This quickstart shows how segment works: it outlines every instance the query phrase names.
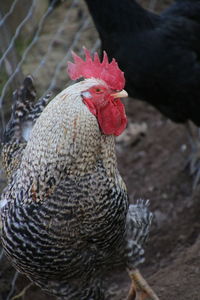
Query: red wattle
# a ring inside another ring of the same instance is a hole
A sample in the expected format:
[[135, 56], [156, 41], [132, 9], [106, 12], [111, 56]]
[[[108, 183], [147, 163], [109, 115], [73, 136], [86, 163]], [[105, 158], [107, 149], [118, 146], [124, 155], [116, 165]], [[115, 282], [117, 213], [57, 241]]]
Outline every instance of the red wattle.
[[116, 136], [120, 135], [124, 130], [125, 129], [127, 124], [127, 120], [124, 108], [124, 106], [119, 99], [115, 99], [114, 102], [108, 102], [108, 103], [105, 107], [98, 109], [97, 110], [97, 117], [99, 124], [100, 127], [103, 133], [107, 135], [111, 135], [112, 134]]

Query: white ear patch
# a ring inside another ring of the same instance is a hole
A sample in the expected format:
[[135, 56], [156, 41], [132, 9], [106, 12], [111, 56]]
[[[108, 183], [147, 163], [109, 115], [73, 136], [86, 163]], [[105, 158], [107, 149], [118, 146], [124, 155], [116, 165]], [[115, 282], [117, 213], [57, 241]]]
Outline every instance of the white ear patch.
[[81, 91], [81, 96], [85, 98], [92, 98], [92, 96], [90, 92], [88, 91], [83, 91], [82, 93]]
[[26, 141], [28, 141], [30, 137], [31, 132], [33, 127], [33, 123], [30, 121], [26, 122], [25, 122], [22, 127], [22, 135]]

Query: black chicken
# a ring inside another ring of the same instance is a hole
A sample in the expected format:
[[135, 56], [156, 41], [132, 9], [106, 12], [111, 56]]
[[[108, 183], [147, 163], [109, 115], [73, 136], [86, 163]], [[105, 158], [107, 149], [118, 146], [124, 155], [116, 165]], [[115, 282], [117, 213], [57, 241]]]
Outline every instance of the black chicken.
[[[126, 82], [126, 89], [130, 96], [146, 101], [155, 107], [167, 117], [176, 122], [181, 123], [185, 123], [189, 120], [193, 121], [199, 128], [200, 124], [200, 1], [196, 0], [178, 0], [160, 15], [155, 14], [142, 8], [135, 0], [85, 0], [100, 36], [102, 43], [102, 49], [105, 49], [110, 58], [115, 57], [119, 64], [121, 69], [125, 72]], [[191, 173], [196, 175], [194, 183], [194, 188], [200, 177], [200, 166], [198, 153], [200, 146], [198, 141], [196, 141], [194, 151], [191, 157], [190, 165]]]

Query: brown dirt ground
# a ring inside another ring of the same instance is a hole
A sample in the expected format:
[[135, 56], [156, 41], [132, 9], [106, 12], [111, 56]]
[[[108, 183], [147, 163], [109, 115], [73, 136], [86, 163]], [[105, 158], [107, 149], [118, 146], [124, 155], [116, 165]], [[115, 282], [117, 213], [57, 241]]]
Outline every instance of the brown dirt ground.
[[[139, 198], [150, 199], [151, 209], [154, 213], [155, 217], [146, 251], [146, 262], [141, 266], [140, 270], [157, 294], [161, 300], [200, 300], [200, 209], [199, 200], [200, 186], [193, 192], [192, 187], [192, 178], [185, 166], [190, 150], [186, 130], [184, 126], [172, 123], [150, 106], [141, 102], [130, 99], [125, 101], [126, 110], [129, 118], [128, 134], [118, 140], [117, 145], [118, 162], [120, 171], [127, 185], [131, 202]], [[109, 300], [125, 300], [130, 286], [130, 281], [126, 272], [122, 270], [117, 270], [106, 278]], [[10, 289], [14, 271], [5, 258], [2, 258], [0, 268], [0, 300], [6, 300]], [[42, 293], [39, 288], [32, 286], [20, 300], [51, 300], [55, 299]], [[15, 285], [14, 296], [30, 283], [20, 274]], [[157, 8], [161, 9], [171, 1], [160, 1]], [[131, 129], [132, 124], [137, 125], [138, 131], [135, 135]]]

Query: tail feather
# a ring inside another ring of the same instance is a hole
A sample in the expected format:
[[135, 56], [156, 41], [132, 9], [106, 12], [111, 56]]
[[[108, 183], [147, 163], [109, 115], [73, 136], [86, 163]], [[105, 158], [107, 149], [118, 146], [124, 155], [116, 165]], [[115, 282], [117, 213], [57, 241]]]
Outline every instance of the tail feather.
[[[33, 127], [36, 120], [40, 115], [44, 108], [47, 104], [51, 95], [50, 93], [43, 98], [42, 98], [35, 104], [36, 95], [36, 91], [33, 84], [33, 80], [30, 75], [25, 78], [23, 83], [20, 88], [16, 90], [13, 94], [13, 104], [11, 117], [7, 125], [3, 138], [3, 143], [9, 142], [13, 140], [20, 142], [24, 139], [23, 133], [26, 126]], [[24, 141], [27, 141], [26, 137]]]
[[28, 140], [34, 124], [37, 119], [47, 104], [51, 95], [49, 94], [35, 103], [36, 95], [36, 91], [33, 84], [33, 78], [29, 75], [24, 79], [23, 83], [13, 94], [13, 101], [12, 112], [11, 117], [7, 125], [3, 136], [2, 143], [2, 159], [4, 167], [8, 177], [9, 177], [18, 166], [21, 160], [22, 151], [25, 147]]
[[31, 76], [27, 76], [24, 80], [23, 84], [13, 93], [13, 101], [12, 112], [11, 117], [6, 127], [3, 137], [3, 143], [9, 142], [13, 140], [20, 142], [22, 136], [21, 129], [22, 124], [29, 113], [32, 110], [34, 101], [36, 97], [36, 93], [35, 89], [33, 85], [33, 80]]

